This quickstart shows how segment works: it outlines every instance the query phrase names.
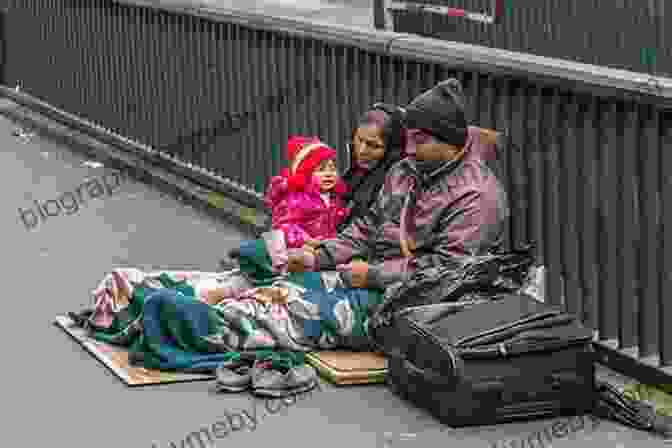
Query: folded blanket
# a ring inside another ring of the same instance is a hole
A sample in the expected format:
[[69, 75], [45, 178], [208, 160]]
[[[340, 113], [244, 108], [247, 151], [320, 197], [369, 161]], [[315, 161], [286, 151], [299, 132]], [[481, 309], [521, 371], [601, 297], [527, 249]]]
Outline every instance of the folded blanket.
[[259, 353], [270, 350], [286, 357], [317, 349], [331, 349], [356, 344], [360, 346], [366, 337], [366, 321], [369, 307], [380, 300], [380, 292], [365, 290], [346, 290], [335, 286], [332, 274], [311, 272], [289, 275], [270, 284], [274, 287], [287, 289], [282, 302], [259, 300], [255, 295], [256, 287], [238, 297], [225, 300], [212, 307], [198, 297], [204, 286], [229, 278], [233, 273], [168, 272], [145, 274], [135, 269], [130, 287], [123, 285], [130, 275], [123, 276], [124, 270], [114, 270], [112, 286], [118, 290], [128, 289], [132, 291], [123, 308], [113, 314], [108, 327], [92, 327], [91, 336], [101, 341], [128, 347], [131, 361], [153, 369], [189, 371], [212, 371], [218, 364], [235, 359], [242, 354]]

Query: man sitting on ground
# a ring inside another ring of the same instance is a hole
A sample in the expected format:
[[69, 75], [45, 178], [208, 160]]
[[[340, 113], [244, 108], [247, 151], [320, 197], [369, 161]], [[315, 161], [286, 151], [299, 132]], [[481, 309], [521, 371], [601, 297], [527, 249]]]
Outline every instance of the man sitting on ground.
[[506, 194], [498, 179], [481, 158], [473, 156], [478, 150], [479, 140], [468, 137], [468, 126], [464, 112], [461, 88], [457, 80], [449, 79], [420, 95], [407, 106], [405, 116], [407, 157], [391, 168], [381, 191], [369, 214], [355, 220], [334, 239], [324, 240], [317, 248], [305, 247], [290, 256], [290, 271], [314, 270], [318, 271], [339, 269], [345, 287], [384, 289], [397, 282], [407, 280], [414, 271], [427, 269], [450, 261], [455, 256], [480, 255], [500, 245], [509, 211]]

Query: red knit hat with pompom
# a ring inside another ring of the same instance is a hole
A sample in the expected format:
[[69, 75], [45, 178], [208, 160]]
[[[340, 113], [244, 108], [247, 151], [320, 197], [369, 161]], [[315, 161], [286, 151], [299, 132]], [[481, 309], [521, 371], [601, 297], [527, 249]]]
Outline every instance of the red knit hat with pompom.
[[336, 158], [337, 152], [325, 144], [315, 137], [295, 136], [291, 136], [287, 143], [287, 158], [289, 162], [288, 179], [288, 185], [291, 191], [300, 191], [306, 189], [310, 182], [315, 169], [324, 161]]

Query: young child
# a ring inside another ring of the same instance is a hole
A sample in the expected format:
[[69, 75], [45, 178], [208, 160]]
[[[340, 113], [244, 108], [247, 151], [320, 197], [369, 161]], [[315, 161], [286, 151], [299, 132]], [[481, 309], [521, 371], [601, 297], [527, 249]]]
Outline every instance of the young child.
[[[243, 242], [237, 252], [242, 272], [254, 271], [255, 283], [246, 275], [235, 275], [228, 281], [204, 294], [206, 303], [215, 304], [225, 299], [234, 298], [274, 277], [277, 273], [286, 270], [288, 250], [301, 248], [305, 245], [316, 246], [321, 239], [335, 238], [338, 224], [347, 217], [348, 211], [341, 197], [347, 189], [336, 168], [336, 151], [314, 137], [294, 136], [289, 138], [286, 149], [289, 167], [282, 170], [280, 174], [271, 178], [265, 197], [265, 204], [272, 212], [271, 226], [273, 231], [264, 233], [263, 239]], [[266, 266], [266, 255], [260, 255], [260, 251], [269, 255], [273, 266]]]
[[272, 228], [283, 232], [287, 249], [300, 248], [305, 244], [314, 244], [317, 240], [336, 237], [337, 225], [348, 215], [342, 199], [347, 188], [341, 179], [336, 168], [336, 151], [313, 137], [294, 136], [289, 138], [287, 145], [287, 156], [289, 167], [282, 170], [280, 175], [272, 177], [265, 197], [265, 201], [272, 214]]

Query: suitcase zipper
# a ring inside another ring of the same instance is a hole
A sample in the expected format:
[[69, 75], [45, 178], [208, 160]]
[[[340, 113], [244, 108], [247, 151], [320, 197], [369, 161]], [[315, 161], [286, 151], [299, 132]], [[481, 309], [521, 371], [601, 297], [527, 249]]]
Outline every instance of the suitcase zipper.
[[456, 351], [459, 356], [464, 359], [472, 359], [505, 357], [527, 353], [550, 351], [554, 351], [574, 346], [583, 345], [591, 341], [593, 338], [583, 338], [579, 339], [556, 341], [538, 344], [531, 343], [522, 351], [513, 349], [505, 343], [501, 343], [480, 348], [458, 348]]
[[464, 345], [471, 341], [511, 329], [524, 324], [542, 320], [552, 317], [558, 317], [562, 315], [566, 315], [570, 321], [575, 319], [573, 317], [561, 311], [549, 311], [536, 314], [525, 319], [521, 319], [512, 323], [510, 323], [473, 335], [462, 338], [455, 342], [454, 346], [457, 347]]

